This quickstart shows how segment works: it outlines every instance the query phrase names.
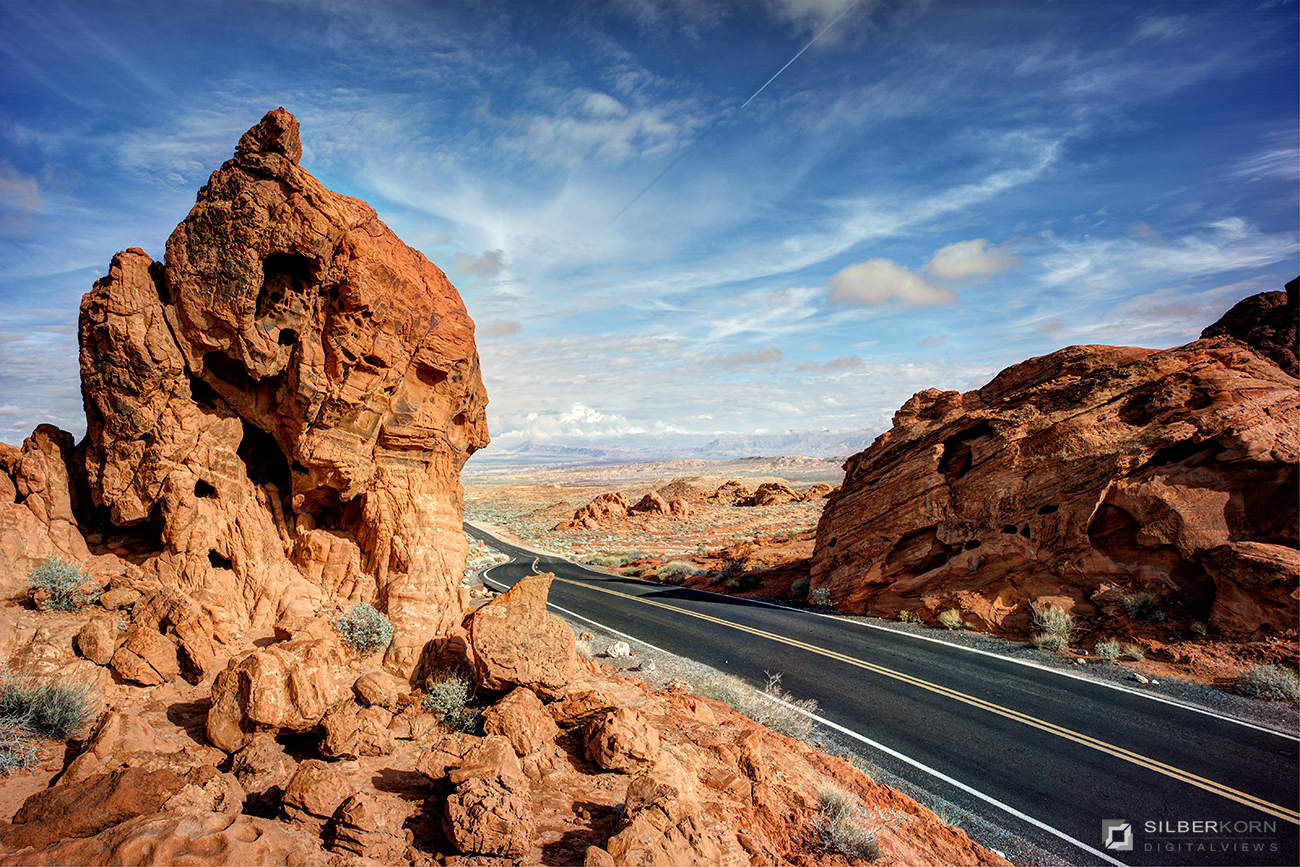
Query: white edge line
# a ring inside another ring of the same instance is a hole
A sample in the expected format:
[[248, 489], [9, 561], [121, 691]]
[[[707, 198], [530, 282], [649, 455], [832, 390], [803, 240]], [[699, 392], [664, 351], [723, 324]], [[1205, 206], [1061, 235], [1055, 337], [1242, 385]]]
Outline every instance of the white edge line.
[[[1026, 814], [943, 773], [843, 726], [769, 695], [767, 698], [808, 717], [823, 725], [840, 732], [922, 771], [1062, 840], [1118, 867], [1128, 867], [1124, 863]], [[632, 641], [668, 655], [674, 654], [643, 640], [634, 637], [555, 605], [548, 603], [548, 607], [588, 623], [606, 632]]]
[[[951, 643], [934, 637], [916, 634], [865, 621], [777, 604], [763, 600], [745, 598], [748, 602], [798, 614], [828, 618], [838, 622], [887, 632], [891, 634], [939, 644], [951, 649], [980, 655], [1036, 669], [1044, 672], [1119, 691], [1134, 696], [1165, 704], [1294, 741], [1300, 743], [1300, 736], [1162, 696], [1140, 691], [1101, 679], [1090, 678], [1073, 672], [1056, 669], [1028, 660], [1019, 659], [976, 648]], [[571, 564], [588, 572], [610, 578], [610, 573], [597, 572], [580, 564]], [[570, 562], [557, 554], [545, 554]], [[690, 590], [694, 588], [678, 588]]]

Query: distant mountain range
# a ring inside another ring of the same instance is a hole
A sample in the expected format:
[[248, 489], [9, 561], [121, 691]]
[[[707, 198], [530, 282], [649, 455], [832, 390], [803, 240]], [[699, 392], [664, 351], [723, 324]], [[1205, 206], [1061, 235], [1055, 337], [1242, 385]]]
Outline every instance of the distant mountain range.
[[660, 461], [694, 460], [727, 461], [750, 457], [795, 455], [824, 459], [845, 458], [866, 448], [876, 436], [871, 432], [810, 432], [718, 438], [704, 445], [676, 445], [654, 444], [619, 446], [577, 446], [529, 441], [506, 447], [492, 445], [476, 453], [465, 466], [465, 474], [492, 473], [520, 469], [534, 469]]

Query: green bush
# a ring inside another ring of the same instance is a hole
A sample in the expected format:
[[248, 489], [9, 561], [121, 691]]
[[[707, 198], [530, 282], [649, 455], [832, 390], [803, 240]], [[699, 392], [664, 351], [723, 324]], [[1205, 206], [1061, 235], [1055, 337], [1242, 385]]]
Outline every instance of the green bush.
[[755, 572], [742, 572], [724, 579], [724, 585], [727, 589], [739, 592], [745, 592], [756, 589], [761, 585], [762, 579], [761, 575]]
[[474, 680], [464, 672], [454, 670], [435, 673], [429, 677], [426, 683], [426, 694], [422, 702], [424, 709], [435, 715], [443, 726], [451, 731], [476, 734], [479, 726], [480, 712], [469, 705], [475, 698]]
[[949, 609], [939, 613], [938, 618], [940, 624], [951, 630], [962, 630], [966, 628], [966, 625], [957, 609]]
[[331, 620], [331, 624], [345, 642], [355, 649], [359, 655], [365, 656], [388, 647], [393, 635], [393, 626], [389, 619], [368, 603], [362, 602]]
[[605, 568], [610, 568], [620, 566], [624, 561], [622, 555], [614, 554], [596, 554], [586, 557], [584, 562], [589, 565]]
[[1193, 621], [1191, 625], [1191, 630], [1196, 636], [1204, 637], [1207, 633], [1207, 626], [1205, 622], [1199, 621]]
[[808, 600], [812, 605], [820, 607], [828, 607], [832, 605], [830, 590], [825, 587], [820, 587], [810, 591], [808, 595]]
[[1097, 656], [1109, 662], [1113, 662], [1120, 658], [1122, 652], [1120, 644], [1115, 638], [1107, 638], [1094, 645], [1094, 651]]
[[1054, 652], [1062, 652], [1067, 649], [1074, 634], [1074, 619], [1071, 614], [1058, 606], [1049, 603], [1041, 606], [1034, 602], [1031, 606], [1033, 613], [1033, 624], [1039, 631], [1032, 637], [1032, 643], [1037, 648]]
[[810, 586], [810, 578], [806, 576], [797, 579], [792, 583], [789, 593], [792, 598], [797, 599], [804, 599], [808, 597]]
[[96, 602], [100, 594], [100, 587], [93, 582], [80, 565], [54, 557], [49, 557], [28, 572], [28, 581], [33, 590], [46, 591], [49, 595], [38, 603], [44, 608], [62, 611], [76, 611]]
[[8, 777], [16, 771], [29, 769], [35, 766], [39, 755], [31, 743], [31, 734], [21, 725], [8, 720], [0, 719], [0, 776]]
[[924, 621], [916, 614], [910, 611], [900, 610], [897, 615], [897, 619], [901, 622], [906, 623], [923, 623]]
[[1143, 592], [1124, 596], [1122, 603], [1125, 611], [1130, 618], [1144, 620], [1151, 618], [1156, 614], [1157, 598], [1154, 594], [1147, 592]]
[[1246, 695], [1268, 700], [1289, 701], [1300, 701], [1300, 679], [1295, 672], [1276, 664], [1267, 664], [1250, 668], [1239, 677], [1237, 683], [1237, 690]]

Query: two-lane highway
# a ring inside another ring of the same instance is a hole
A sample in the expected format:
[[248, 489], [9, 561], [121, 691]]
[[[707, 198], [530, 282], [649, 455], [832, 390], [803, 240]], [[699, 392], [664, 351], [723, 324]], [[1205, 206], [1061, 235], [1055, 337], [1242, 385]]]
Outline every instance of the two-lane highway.
[[782, 673], [782, 685], [797, 697], [817, 699], [824, 722], [865, 748], [898, 758], [916, 771], [911, 780], [924, 788], [946, 787], [961, 791], [977, 813], [1079, 863], [1160, 864], [1300, 864], [1300, 740], [1286, 734], [1127, 690], [853, 620], [776, 607], [717, 594], [661, 586], [591, 571], [559, 558], [535, 555], [467, 524], [468, 532], [517, 559], [490, 570], [489, 581], [503, 587], [534, 571], [556, 573], [549, 600], [557, 610], [627, 634], [670, 653], [691, 658], [761, 684], [766, 671]]

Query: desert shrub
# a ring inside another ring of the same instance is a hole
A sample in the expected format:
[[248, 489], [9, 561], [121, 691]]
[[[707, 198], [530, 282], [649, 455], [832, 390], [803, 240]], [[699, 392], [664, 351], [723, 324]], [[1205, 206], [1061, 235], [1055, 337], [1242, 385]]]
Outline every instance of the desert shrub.
[[29, 740], [31, 736], [21, 724], [10, 720], [0, 719], [0, 776], [7, 777], [17, 771], [29, 769], [35, 766], [39, 755]]
[[49, 557], [28, 572], [28, 584], [34, 590], [47, 592], [49, 596], [40, 602], [41, 607], [62, 611], [77, 611], [97, 601], [101, 590], [85, 572], [80, 565], [55, 557]]
[[917, 615], [910, 611], [900, 610], [897, 615], [897, 619], [901, 622], [906, 623], [920, 623], [925, 622]]
[[899, 811], [866, 811], [856, 796], [838, 787], [828, 785], [818, 788], [820, 810], [815, 822], [824, 844], [851, 858], [873, 862], [880, 858], [881, 850], [877, 840], [878, 832], [887, 825], [893, 828], [906, 819]]
[[1127, 657], [1135, 661], [1142, 661], [1145, 657], [1145, 649], [1139, 645], [1127, 643], [1122, 646], [1122, 655]]
[[32, 674], [3, 672], [0, 676], [0, 722], [15, 726], [31, 735], [64, 741], [83, 727], [100, 707], [92, 688], [88, 684], [54, 680]]
[[1196, 636], [1204, 637], [1207, 633], [1207, 626], [1205, 622], [1199, 621], [1194, 621], [1191, 625], [1191, 630]]
[[358, 654], [364, 656], [388, 647], [393, 635], [393, 626], [390, 620], [368, 603], [362, 602], [331, 620], [331, 624], [345, 642], [355, 649]]
[[1125, 612], [1130, 618], [1144, 620], [1151, 618], [1156, 614], [1157, 599], [1154, 594], [1147, 592], [1125, 595], [1122, 602]]
[[591, 660], [595, 653], [592, 641], [583, 639], [575, 639], [575, 651], [584, 659]]
[[676, 560], [665, 563], [657, 569], [657, 576], [661, 582], [676, 585], [683, 584], [687, 578], [694, 574], [695, 570], [694, 564], [687, 561]]
[[829, 607], [831, 604], [831, 596], [829, 588], [821, 587], [810, 591], [808, 595], [808, 600], [812, 605], [822, 607]]
[[797, 700], [781, 687], [781, 674], [769, 674], [767, 683], [762, 691], [755, 689], [739, 677], [723, 674], [706, 677], [695, 685], [696, 694], [723, 702], [744, 715], [775, 731], [803, 740], [809, 740], [815, 732], [815, 721], [807, 715], [816, 713], [820, 707], [814, 699]]
[[1067, 649], [1074, 632], [1074, 619], [1071, 614], [1058, 606], [1049, 603], [1041, 606], [1036, 603], [1031, 605], [1033, 612], [1033, 625], [1039, 630], [1032, 638], [1033, 645], [1040, 649], [1056, 652], [1061, 652]]
[[1115, 638], [1107, 638], [1094, 645], [1094, 651], [1097, 656], [1109, 662], [1113, 662], [1119, 658], [1122, 652], [1120, 644]]
[[453, 732], [477, 733], [481, 712], [470, 706], [475, 696], [474, 678], [459, 669], [433, 673], [426, 681], [426, 693], [422, 703], [424, 709], [436, 716], [444, 727]]
[[951, 630], [961, 630], [966, 628], [966, 625], [957, 609], [949, 609], [939, 613], [938, 618], [940, 624]]
[[739, 592], [746, 592], [755, 589], [760, 586], [762, 580], [761, 575], [755, 572], [742, 571], [741, 573], [725, 578], [724, 585], [727, 589]]
[[792, 583], [789, 593], [792, 598], [797, 599], [806, 599], [809, 593], [810, 578], [806, 576], [797, 579]]
[[588, 556], [585, 560], [587, 564], [599, 567], [610, 568], [620, 566], [624, 561], [622, 555], [614, 554], [596, 554]]
[[1243, 672], [1236, 682], [1238, 691], [1246, 695], [1268, 700], [1289, 701], [1300, 701], [1300, 679], [1295, 672], [1275, 664], [1267, 664], [1253, 667]]
[[623, 563], [648, 559], [654, 556], [649, 552], [638, 549], [627, 551], [622, 557]]

